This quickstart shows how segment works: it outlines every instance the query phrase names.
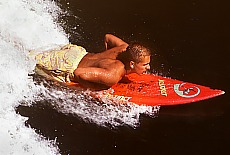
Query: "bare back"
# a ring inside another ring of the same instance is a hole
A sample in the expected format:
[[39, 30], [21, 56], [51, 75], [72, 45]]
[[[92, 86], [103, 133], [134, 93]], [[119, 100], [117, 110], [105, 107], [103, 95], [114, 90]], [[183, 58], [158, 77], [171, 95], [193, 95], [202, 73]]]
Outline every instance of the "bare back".
[[[114, 84], [119, 82], [125, 74], [126, 72], [124, 65], [122, 62], [116, 59], [119, 53], [125, 51], [128, 45], [128, 44], [123, 41], [120, 39], [112, 35], [106, 35], [105, 40], [106, 48], [106, 50], [100, 53], [96, 53], [96, 54], [89, 53], [85, 56], [83, 57], [75, 71], [74, 70], [75, 80], [79, 82], [83, 85], [87, 87], [92, 87], [96, 86], [96, 90], [98, 86], [99, 87], [105, 86], [104, 88], [112, 86]], [[108, 47], [111, 49], [107, 49]]]
[[120, 53], [126, 49], [126, 46], [122, 46], [120, 47], [116, 47], [112, 49], [107, 50], [100, 53], [92, 54], [94, 53], [88, 53], [80, 62], [78, 66], [78, 68], [85, 67], [97, 67], [102, 66], [100, 67], [105, 68], [101, 65], [103, 65], [103, 63], [107, 63], [105, 64], [112, 62], [111, 60], [116, 60], [117, 57], [119, 53]]
[[119, 82], [125, 74], [126, 72], [124, 65], [122, 62], [116, 59], [117, 55], [121, 52], [121, 48], [117, 48], [116, 50], [107, 50], [103, 52], [95, 54], [89, 53], [83, 58], [79, 64], [77, 69], [74, 72], [75, 76], [77, 77], [77, 81], [85, 85], [85, 86], [93, 88], [98, 87], [103, 88], [107, 88], [112, 85]]

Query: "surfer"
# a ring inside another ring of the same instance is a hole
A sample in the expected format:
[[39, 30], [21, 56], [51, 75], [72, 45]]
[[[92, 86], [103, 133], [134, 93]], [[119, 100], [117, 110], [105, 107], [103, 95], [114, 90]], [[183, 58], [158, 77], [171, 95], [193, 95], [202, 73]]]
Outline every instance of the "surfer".
[[39, 54], [35, 56], [37, 63], [35, 71], [39, 74], [44, 76], [52, 80], [57, 80], [61, 82], [71, 82], [71, 81], [80, 83], [84, 87], [96, 89], [106, 89], [113, 85], [117, 83], [126, 75], [131, 73], [144, 74], [150, 69], [150, 50], [138, 43], [134, 43], [128, 44], [121, 39], [111, 34], [106, 34], [104, 40], [105, 47], [105, 51], [98, 53], [88, 53], [83, 47], [75, 45], [69, 44], [57, 50], [47, 51]]

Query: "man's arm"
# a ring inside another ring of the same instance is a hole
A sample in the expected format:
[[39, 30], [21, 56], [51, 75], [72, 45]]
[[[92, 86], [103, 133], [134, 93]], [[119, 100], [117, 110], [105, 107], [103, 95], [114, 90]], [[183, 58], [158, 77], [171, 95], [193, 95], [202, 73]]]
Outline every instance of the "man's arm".
[[[83, 85], [88, 82], [96, 84], [101, 84], [109, 87], [119, 82], [122, 78], [124, 74], [124, 70], [122, 70], [122, 68], [114, 70], [115, 69], [107, 69], [94, 67], [91, 67], [87, 68], [77, 68], [74, 72], [75, 77], [78, 82]], [[115, 66], [111, 65], [111, 68], [115, 68]], [[113, 64], [116, 65], [120, 65], [118, 64]]]
[[128, 46], [128, 44], [121, 39], [111, 34], [107, 34], [105, 35], [105, 39], [104, 43], [105, 41], [105, 46], [106, 50], [107, 50], [114, 47], [122, 46], [123, 45]]

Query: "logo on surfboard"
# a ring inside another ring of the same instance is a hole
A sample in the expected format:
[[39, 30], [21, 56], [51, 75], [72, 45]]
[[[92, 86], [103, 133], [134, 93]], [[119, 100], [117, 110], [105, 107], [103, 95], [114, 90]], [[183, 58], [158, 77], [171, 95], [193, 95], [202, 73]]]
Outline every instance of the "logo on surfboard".
[[158, 83], [160, 88], [160, 92], [162, 96], [166, 96], [167, 98], [167, 93], [166, 86], [164, 82], [164, 80], [160, 80], [159, 78]]
[[180, 84], [175, 84], [174, 87], [174, 91], [180, 96], [186, 98], [191, 98], [195, 97], [200, 94], [200, 89], [196, 86], [192, 86], [191, 88], [191, 83], [189, 86], [187, 83], [184, 83]]

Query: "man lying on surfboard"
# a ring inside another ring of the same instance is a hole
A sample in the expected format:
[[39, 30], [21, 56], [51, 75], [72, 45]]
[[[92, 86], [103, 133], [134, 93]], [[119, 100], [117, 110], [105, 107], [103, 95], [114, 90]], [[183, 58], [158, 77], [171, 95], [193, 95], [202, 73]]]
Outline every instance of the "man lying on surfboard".
[[151, 54], [149, 49], [143, 46], [138, 43], [134, 43], [128, 44], [119, 38], [115, 36], [110, 34], [105, 34], [105, 51], [95, 54], [86, 52], [84, 48], [80, 46], [69, 44], [57, 50], [47, 51], [39, 54], [34, 57], [37, 61], [36, 69], [35, 69], [37, 73], [48, 78], [48, 79], [55, 80], [62, 82], [71, 82], [71, 81], [80, 83], [84, 87], [96, 89], [105, 89], [117, 83], [126, 75], [131, 73], [144, 74], [150, 69], [150, 56]]

